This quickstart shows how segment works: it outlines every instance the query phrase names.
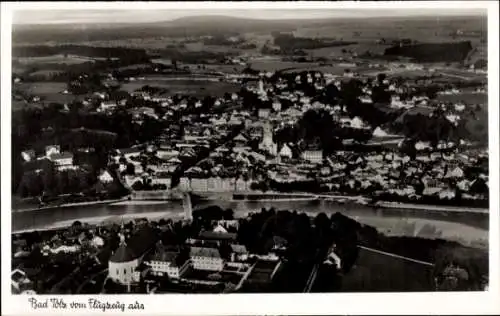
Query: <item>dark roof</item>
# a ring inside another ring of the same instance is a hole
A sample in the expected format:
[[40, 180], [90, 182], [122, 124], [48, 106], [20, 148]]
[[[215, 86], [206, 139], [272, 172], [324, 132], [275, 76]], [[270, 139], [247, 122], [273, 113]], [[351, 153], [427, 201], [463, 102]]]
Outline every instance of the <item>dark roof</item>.
[[[143, 255], [151, 249], [153, 249], [158, 239], [158, 236], [154, 230], [154, 229], [148, 226], [143, 226], [133, 235], [129, 239], [126, 245], [121, 245], [115, 253], [111, 258], [110, 261], [115, 262], [125, 262], [130, 261], [139, 257]], [[129, 259], [132, 257], [134, 259]]]
[[200, 231], [199, 237], [200, 239], [217, 240], [235, 240], [237, 236], [235, 233], [219, 233], [211, 231], [202, 231], [201, 233]]
[[137, 148], [125, 148], [123, 149], [118, 149], [118, 151], [120, 154], [124, 154], [137, 153], [141, 152], [141, 149]]
[[220, 252], [218, 249], [214, 248], [193, 247], [192, 247], [191, 247], [190, 251], [190, 255], [191, 257], [196, 256], [201, 257], [205, 257], [220, 258], [221, 256]]
[[73, 154], [69, 152], [63, 152], [61, 153], [55, 153], [51, 155], [50, 154], [50, 159], [52, 160], [65, 159], [69, 158], [73, 158]]
[[236, 253], [245, 254], [243, 253], [248, 253], [248, 251], [244, 245], [242, 245], [232, 244], [231, 247], [232, 251]]
[[128, 245], [124, 244], [123, 244], [119, 246], [119, 247], [111, 257], [109, 261], [114, 263], [129, 262], [134, 260], [138, 258], [136, 255]]

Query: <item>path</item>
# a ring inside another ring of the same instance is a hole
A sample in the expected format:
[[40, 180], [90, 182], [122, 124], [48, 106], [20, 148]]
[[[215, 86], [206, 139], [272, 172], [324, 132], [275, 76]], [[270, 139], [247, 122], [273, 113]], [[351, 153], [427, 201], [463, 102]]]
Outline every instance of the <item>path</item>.
[[371, 248], [359, 245], [358, 246], [359, 248], [365, 250], [381, 254], [395, 258], [402, 259], [408, 261], [425, 265], [430, 266], [434, 266], [434, 264], [432, 263], [427, 262], [414, 259], [408, 257], [402, 256], [387, 252]]

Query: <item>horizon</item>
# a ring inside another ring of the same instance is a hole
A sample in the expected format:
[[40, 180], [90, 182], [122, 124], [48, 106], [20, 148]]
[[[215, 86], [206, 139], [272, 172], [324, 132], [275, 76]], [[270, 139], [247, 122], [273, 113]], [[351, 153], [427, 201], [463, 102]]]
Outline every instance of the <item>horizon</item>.
[[488, 13], [483, 9], [462, 8], [458, 9], [379, 9], [334, 9], [327, 11], [319, 9], [287, 9], [283, 10], [275, 9], [210, 9], [202, 10], [198, 9], [182, 10], [159, 10], [149, 9], [133, 10], [129, 9], [121, 10], [104, 9], [100, 10], [74, 10], [70, 9], [62, 10], [18, 10], [13, 12], [13, 25], [20, 25], [24, 26], [37, 25], [89, 24], [132, 24], [168, 22], [183, 18], [219, 16], [259, 20], [297, 20], [359, 18], [373, 18], [438, 17], [465, 17], [469, 16], [486, 17]]

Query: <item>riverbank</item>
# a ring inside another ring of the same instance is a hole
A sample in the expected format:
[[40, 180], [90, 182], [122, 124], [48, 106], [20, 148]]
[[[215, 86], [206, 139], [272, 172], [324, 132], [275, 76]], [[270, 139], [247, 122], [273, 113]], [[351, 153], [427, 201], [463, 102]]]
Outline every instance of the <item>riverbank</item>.
[[[382, 201], [379, 201], [374, 204], [370, 204], [368, 198], [361, 196], [350, 196], [325, 194], [297, 193], [290, 193], [270, 192], [266, 193], [248, 192], [237, 193], [231, 192], [218, 192], [214, 193], [202, 192], [193, 192], [193, 194], [199, 197], [203, 200], [212, 201], [216, 201], [220, 200], [232, 202], [293, 202], [323, 200], [329, 200], [338, 203], [346, 203], [371, 206], [377, 208], [400, 209], [451, 212], [466, 213], [489, 214], [489, 209], [481, 208], [422, 204]], [[70, 203], [59, 205], [47, 206], [36, 208], [14, 209], [11, 211], [17, 213], [63, 208], [107, 204], [112, 206], [155, 205], [168, 204], [174, 201], [180, 201], [180, 198], [164, 199], [150, 199], [140, 200], [125, 198], [74, 203]]]
[[67, 203], [59, 205], [54, 205], [39, 207], [16, 209], [12, 209], [13, 214], [14, 213], [18, 213], [31, 212], [43, 210], [57, 209], [75, 207], [84, 206], [99, 205], [117, 203], [121, 201], [127, 201], [123, 198], [119, 198], [121, 199], [112, 199], [95, 201], [81, 202], [71, 203]]

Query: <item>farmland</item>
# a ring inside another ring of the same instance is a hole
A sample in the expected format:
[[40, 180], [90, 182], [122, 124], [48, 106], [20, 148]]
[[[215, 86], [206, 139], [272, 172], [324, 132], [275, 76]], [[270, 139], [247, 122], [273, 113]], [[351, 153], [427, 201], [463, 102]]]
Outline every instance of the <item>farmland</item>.
[[487, 104], [488, 98], [488, 93], [464, 92], [460, 92], [462, 93], [445, 95], [443, 94], [437, 96], [437, 100], [445, 102], [457, 103], [461, 103], [469, 105], [483, 104]]
[[240, 87], [232, 84], [218, 81], [198, 80], [185, 78], [151, 77], [147, 77], [143, 80], [138, 80], [131, 82], [124, 83], [121, 88], [128, 92], [132, 92], [142, 88], [143, 86], [148, 85], [150, 86], [164, 88], [168, 90], [170, 94], [181, 94], [203, 96], [211, 95], [222, 96], [227, 92], [229, 93], [239, 91]]
[[67, 55], [59, 54], [57, 55], [44, 56], [30, 57], [18, 57], [13, 60], [19, 63], [24, 65], [44, 63], [45, 64], [64, 64], [68, 65], [79, 64], [87, 62], [94, 62], [98, 60], [105, 60], [105, 58], [91, 57], [80, 56], [74, 55]]
[[414, 291], [429, 291], [433, 290], [432, 277], [432, 267], [418, 263], [412, 262], [363, 249], [360, 249], [357, 261], [351, 271], [342, 277], [342, 292], [391, 292]]
[[71, 102], [77, 98], [76, 96], [69, 94], [64, 94], [62, 93], [67, 87], [66, 83], [56, 82], [37, 82], [33, 83], [23, 83], [15, 85], [14, 88], [24, 94], [32, 96], [36, 96], [40, 97], [41, 101], [45, 103], [49, 103], [53, 102], [62, 104]]

